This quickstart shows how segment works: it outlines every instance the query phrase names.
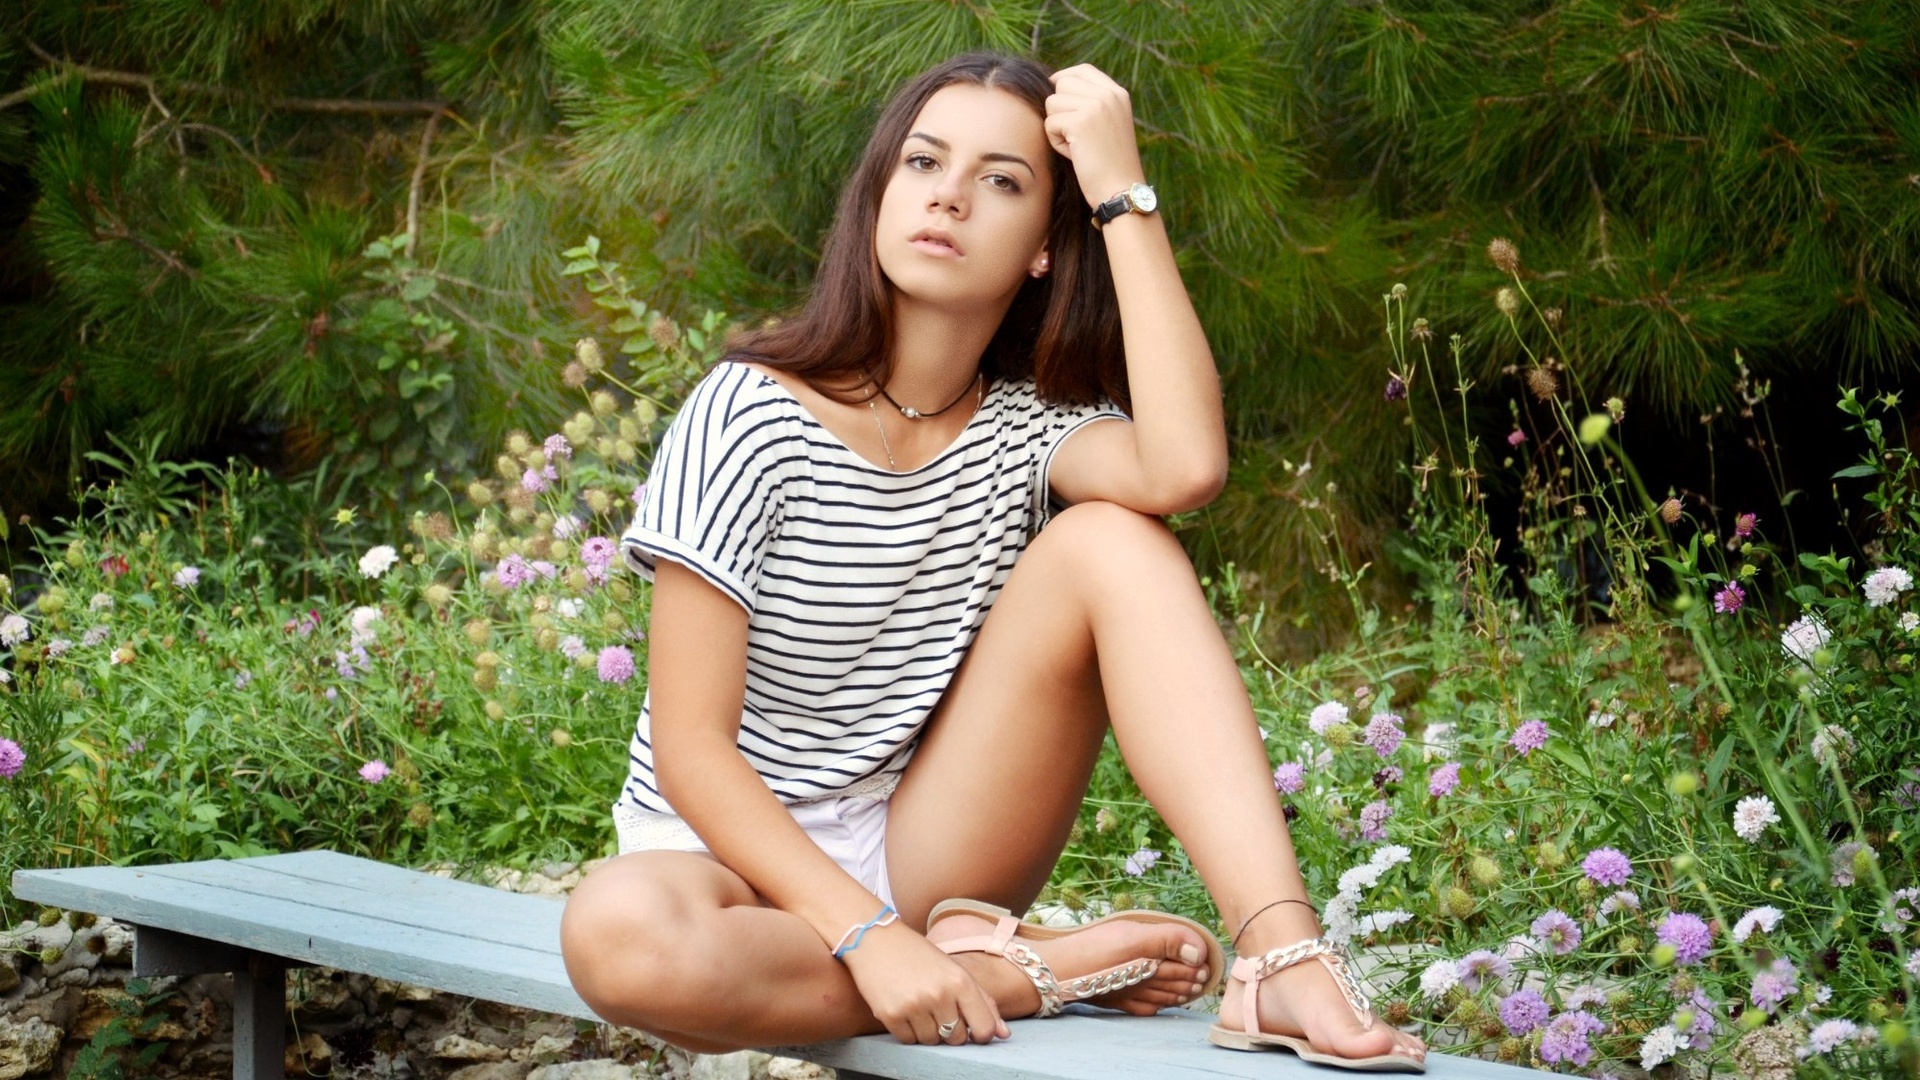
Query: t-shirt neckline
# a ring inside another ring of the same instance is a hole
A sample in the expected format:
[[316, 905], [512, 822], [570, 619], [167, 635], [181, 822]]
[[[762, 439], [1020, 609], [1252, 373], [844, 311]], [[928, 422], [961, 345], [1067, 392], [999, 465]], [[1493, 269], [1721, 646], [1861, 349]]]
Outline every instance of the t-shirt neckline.
[[846, 445], [844, 441], [818, 419], [784, 384], [761, 371], [748, 367], [749, 371], [769, 384], [796, 409], [805, 423], [818, 430], [830, 446], [854, 461], [864, 470], [891, 477], [911, 477], [923, 473], [944, 461], [969, 439], [975, 425], [981, 421], [987, 411], [988, 403], [996, 401], [995, 380], [986, 376], [986, 386], [974, 413], [962, 430], [930, 460], [915, 469], [902, 471], [891, 469], [873, 462]]

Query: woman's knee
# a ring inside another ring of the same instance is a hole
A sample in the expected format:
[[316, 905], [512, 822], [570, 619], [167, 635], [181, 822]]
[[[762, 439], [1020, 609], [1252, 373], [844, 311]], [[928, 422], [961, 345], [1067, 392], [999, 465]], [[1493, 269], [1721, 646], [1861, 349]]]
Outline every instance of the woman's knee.
[[650, 853], [612, 860], [582, 882], [569, 897], [561, 925], [561, 950], [570, 980], [583, 1000], [600, 1015], [619, 1024], [654, 1029], [673, 1028], [675, 1004], [701, 999], [694, 984], [703, 978], [708, 966], [697, 962], [702, 910], [718, 910], [719, 900], [706, 896], [711, 890], [687, 879], [687, 867]]
[[1191, 572], [1191, 565], [1177, 539], [1160, 518], [1105, 501], [1094, 500], [1075, 504], [1055, 515], [1032, 544], [1028, 556], [1043, 549], [1067, 566], [1097, 575], [1103, 583], [1116, 574], [1131, 580], [1160, 571]]

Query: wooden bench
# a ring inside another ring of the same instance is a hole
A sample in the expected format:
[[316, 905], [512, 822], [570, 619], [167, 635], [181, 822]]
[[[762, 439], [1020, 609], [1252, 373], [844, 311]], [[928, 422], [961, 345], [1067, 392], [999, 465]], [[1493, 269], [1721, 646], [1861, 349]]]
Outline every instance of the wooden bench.
[[[37, 903], [107, 916], [135, 926], [134, 975], [144, 977], [232, 971], [234, 978], [234, 1070], [237, 1080], [282, 1080], [285, 1027], [285, 972], [289, 966], [317, 965], [564, 1016], [597, 1020], [566, 978], [558, 943], [562, 904], [553, 899], [510, 893], [327, 851], [166, 865], [15, 871], [14, 894]], [[1199, 1080], [1327, 1077], [1333, 1074], [1281, 1053], [1240, 1054], [1204, 1044], [1208, 1016], [1179, 1010], [1137, 1019], [1075, 1006], [1074, 1015], [1013, 1026], [1013, 1038], [981, 1047], [908, 1047], [882, 1035], [770, 1050], [835, 1068], [843, 1080]], [[1435, 1053], [1426, 1075], [1444, 1079], [1519, 1080], [1539, 1072]]]

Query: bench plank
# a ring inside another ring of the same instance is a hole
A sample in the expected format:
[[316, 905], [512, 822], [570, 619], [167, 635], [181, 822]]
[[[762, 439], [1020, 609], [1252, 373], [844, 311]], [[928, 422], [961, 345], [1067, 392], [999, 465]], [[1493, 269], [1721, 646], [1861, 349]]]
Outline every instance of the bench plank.
[[557, 945], [562, 904], [479, 888], [489, 905], [470, 903], [436, 913], [466, 921], [507, 913], [536, 923], [527, 931], [545, 938], [540, 949], [483, 941], [454, 932], [381, 919], [292, 899], [258, 896], [168, 875], [163, 868], [94, 867], [15, 872], [14, 893], [38, 903], [98, 913], [141, 926], [153, 926], [266, 954], [572, 1017], [595, 1018], [567, 979]]
[[[1187, 1010], [1166, 1010], [1154, 1017], [1131, 1017], [1075, 1005], [1059, 1018], [1011, 1022], [1012, 1038], [982, 1046], [904, 1046], [885, 1034], [805, 1046], [772, 1048], [774, 1054], [804, 1058], [841, 1071], [915, 1080], [1266, 1080], [1326, 1080], [1341, 1073], [1307, 1063], [1286, 1052], [1242, 1053], [1206, 1045], [1205, 1032], [1216, 1017]], [[1437, 1080], [1527, 1080], [1545, 1075], [1539, 1071], [1457, 1056], [1429, 1054], [1425, 1076]]]
[[368, 887], [282, 873], [274, 866], [244, 860], [230, 863], [208, 862], [143, 867], [150, 874], [231, 890], [236, 894], [291, 901], [387, 921], [396, 925], [436, 931], [486, 943], [543, 951], [555, 950], [558, 940], [556, 910], [562, 906], [558, 900], [503, 892], [472, 884], [409, 872], [410, 882]]

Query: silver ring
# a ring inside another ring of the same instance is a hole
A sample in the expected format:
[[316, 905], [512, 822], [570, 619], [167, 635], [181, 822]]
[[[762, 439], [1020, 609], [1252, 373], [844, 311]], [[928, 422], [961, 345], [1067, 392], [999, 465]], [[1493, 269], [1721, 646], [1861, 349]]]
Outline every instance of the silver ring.
[[939, 1038], [943, 1040], [949, 1038], [958, 1028], [960, 1021], [956, 1020], [939, 1024], [937, 1028], [937, 1034]]

